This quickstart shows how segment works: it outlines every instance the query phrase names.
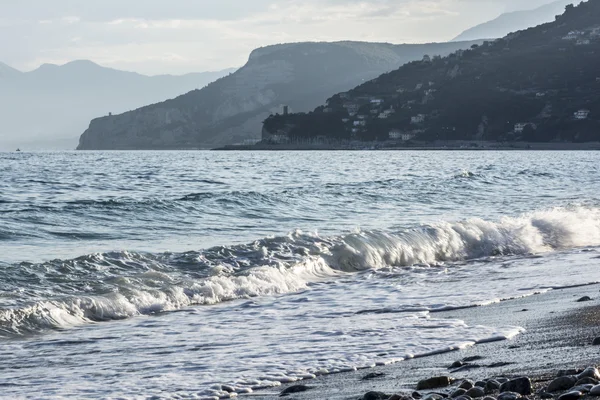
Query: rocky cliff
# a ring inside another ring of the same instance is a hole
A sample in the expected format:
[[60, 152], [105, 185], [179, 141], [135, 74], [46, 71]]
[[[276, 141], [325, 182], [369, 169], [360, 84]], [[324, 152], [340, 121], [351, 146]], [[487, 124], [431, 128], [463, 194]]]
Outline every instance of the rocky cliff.
[[246, 65], [234, 73], [215, 82], [200, 90], [195, 90], [179, 97], [122, 114], [94, 119], [81, 137], [78, 149], [181, 149], [202, 148], [235, 143], [248, 139], [259, 138], [263, 120], [273, 113], [280, 111], [283, 105], [288, 105], [292, 111], [307, 111], [322, 103], [330, 94], [351, 88], [408, 62], [422, 58], [424, 54], [447, 55], [459, 49], [468, 48], [476, 42], [461, 42], [415, 45], [399, 45], [353, 42], [331, 43], [298, 43], [269, 46], [253, 51]]

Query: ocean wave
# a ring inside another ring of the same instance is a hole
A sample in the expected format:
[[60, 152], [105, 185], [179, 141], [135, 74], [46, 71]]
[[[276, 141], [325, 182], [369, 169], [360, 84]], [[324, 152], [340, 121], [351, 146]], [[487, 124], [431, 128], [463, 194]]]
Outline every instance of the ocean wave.
[[297, 231], [286, 236], [265, 238], [245, 245], [217, 247], [198, 252], [154, 254], [123, 252], [90, 255], [71, 260], [57, 260], [41, 264], [17, 264], [3, 268], [0, 288], [5, 294], [0, 303], [0, 335], [9, 336], [37, 333], [48, 329], [65, 328], [87, 323], [134, 317], [138, 315], [172, 311], [192, 305], [209, 305], [237, 299], [283, 294], [306, 289], [313, 283], [347, 274], [376, 269], [436, 264], [498, 256], [519, 256], [600, 244], [600, 208], [572, 207], [535, 212], [516, 217], [505, 217], [498, 221], [475, 219], [410, 227], [396, 232], [376, 231], [359, 231], [336, 237], [322, 237]]

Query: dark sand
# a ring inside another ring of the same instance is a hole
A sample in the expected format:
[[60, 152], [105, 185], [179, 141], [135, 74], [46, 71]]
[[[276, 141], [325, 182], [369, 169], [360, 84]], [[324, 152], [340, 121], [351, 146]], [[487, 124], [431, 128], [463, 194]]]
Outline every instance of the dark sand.
[[[600, 364], [600, 346], [591, 346], [593, 339], [600, 335], [600, 284], [556, 290], [525, 298], [510, 300], [488, 306], [441, 312], [434, 315], [438, 318], [460, 318], [470, 325], [503, 326], [521, 326], [527, 331], [510, 340], [480, 344], [466, 349], [410, 360], [387, 366], [347, 373], [335, 374], [297, 383], [312, 387], [309, 391], [290, 395], [287, 399], [311, 400], [316, 399], [360, 399], [363, 394], [370, 391], [378, 391], [390, 394], [409, 394], [414, 391], [419, 380], [442, 375], [448, 375], [456, 379], [467, 378], [475, 380], [501, 376], [505, 377], [530, 376], [535, 386], [544, 385], [562, 369], [579, 368]], [[448, 368], [455, 361], [474, 356], [484, 357], [472, 363], [481, 367], [452, 373]], [[293, 385], [285, 385], [280, 388], [257, 392], [240, 398], [265, 399], [278, 398], [281, 390]], [[360, 379], [370, 373], [384, 373], [382, 377], [367, 381]], [[576, 302], [583, 296], [589, 296], [593, 300], [588, 302]], [[508, 363], [501, 366], [492, 366], [499, 363]]]

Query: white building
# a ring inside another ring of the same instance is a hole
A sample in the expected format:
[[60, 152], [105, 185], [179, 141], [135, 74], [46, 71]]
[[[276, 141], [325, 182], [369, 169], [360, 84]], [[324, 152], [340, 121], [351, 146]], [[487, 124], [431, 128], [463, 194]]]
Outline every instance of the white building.
[[587, 119], [590, 112], [590, 111], [586, 109], [582, 109], [574, 113], [574, 116], [576, 120], [583, 120]]
[[588, 45], [591, 43], [589, 39], [578, 39], [576, 43], [577, 46]]
[[523, 133], [526, 127], [529, 126], [529, 123], [516, 123], [514, 127], [514, 133]]
[[383, 100], [381, 99], [371, 99], [370, 103], [373, 105], [381, 105], [383, 102]]
[[391, 115], [395, 113], [395, 110], [392, 108], [385, 110], [381, 113], [379, 114], [379, 118], [382, 119], [386, 119]]
[[419, 124], [424, 122], [426, 116], [423, 114], [418, 114], [418, 115], [411, 117], [411, 123], [414, 124]]
[[356, 120], [358, 121], [354, 121], [353, 125], [356, 127], [361, 126], [366, 126], [366, 121], [364, 120]]
[[402, 138], [403, 132], [398, 129], [394, 129], [389, 132], [389, 138], [393, 140], [398, 140]]

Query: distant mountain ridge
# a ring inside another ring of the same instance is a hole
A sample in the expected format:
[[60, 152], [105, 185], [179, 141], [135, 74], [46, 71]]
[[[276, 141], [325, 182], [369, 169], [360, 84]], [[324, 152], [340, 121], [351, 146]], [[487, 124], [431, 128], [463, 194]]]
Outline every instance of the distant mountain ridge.
[[324, 43], [293, 43], [269, 46], [254, 50], [250, 55], [247, 64], [234, 73], [215, 82], [200, 90], [195, 90], [177, 98], [148, 106], [127, 113], [94, 119], [81, 137], [78, 149], [172, 149], [205, 148], [259, 138], [263, 120], [273, 113], [281, 111], [283, 105], [288, 105], [292, 111], [308, 111], [324, 101], [332, 93], [349, 89], [412, 60], [421, 59], [425, 53], [445, 55], [457, 50], [467, 48], [482, 41], [414, 45], [395, 45], [384, 43], [346, 42]]
[[[194, 73], [178, 76], [165, 75], [150, 76], [108, 68], [86, 60], [76, 60], [63, 65], [45, 64], [30, 72], [21, 72], [5, 64], [0, 63], [0, 148], [10, 149], [14, 147], [37, 148], [63, 148], [70, 141], [68, 148], [75, 149], [80, 132], [88, 125], [90, 119], [103, 114], [122, 112], [179, 95], [204, 86], [213, 81], [236, 70], [234, 69], [214, 72]], [[58, 147], [52, 146], [55, 141]]]
[[503, 37], [510, 33], [553, 21], [555, 16], [563, 13], [566, 5], [573, 4], [576, 0], [559, 0], [531, 10], [517, 11], [503, 14], [495, 19], [476, 26], [467, 30], [456, 37], [452, 41], [459, 41], [481, 39], [494, 39]]
[[446, 141], [531, 142], [600, 142], [600, 136], [600, 15], [600, 0], [589, 0], [575, 7], [571, 5], [553, 22], [513, 33], [504, 37], [464, 51], [458, 51], [446, 57], [425, 57], [420, 61], [411, 62], [390, 73], [384, 74], [349, 91], [336, 94], [312, 112], [270, 116], [263, 124], [263, 141], [271, 145], [334, 141], [344, 143], [378, 141], [382, 146], [413, 140], [424, 142]]

